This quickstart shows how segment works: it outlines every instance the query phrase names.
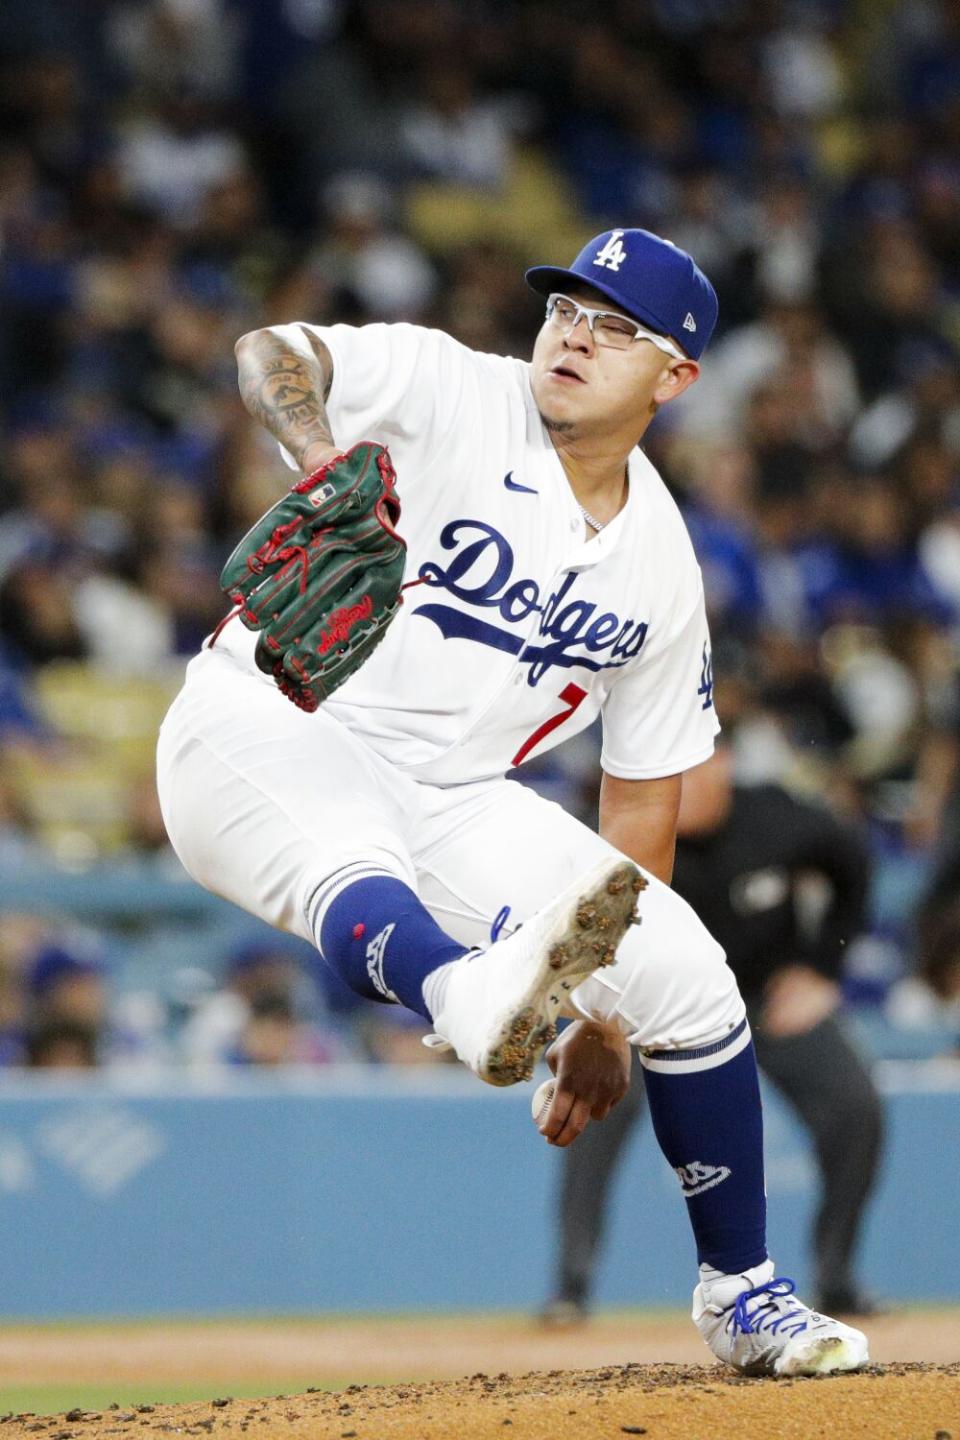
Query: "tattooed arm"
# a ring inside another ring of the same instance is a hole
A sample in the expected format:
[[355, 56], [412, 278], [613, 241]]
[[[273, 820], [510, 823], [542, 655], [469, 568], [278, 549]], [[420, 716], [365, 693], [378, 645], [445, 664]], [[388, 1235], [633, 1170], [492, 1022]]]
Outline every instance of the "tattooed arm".
[[341, 452], [333, 440], [325, 406], [333, 374], [332, 358], [324, 343], [295, 326], [258, 329], [242, 336], [236, 345], [239, 389], [246, 408], [290, 453], [304, 472], [308, 474]]

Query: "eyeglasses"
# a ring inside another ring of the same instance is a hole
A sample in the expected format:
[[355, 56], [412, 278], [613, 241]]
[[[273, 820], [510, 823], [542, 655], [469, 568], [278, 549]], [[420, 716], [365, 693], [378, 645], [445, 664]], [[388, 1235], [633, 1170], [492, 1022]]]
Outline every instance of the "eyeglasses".
[[597, 345], [622, 350], [628, 349], [636, 340], [647, 340], [663, 353], [679, 360], [688, 358], [674, 343], [665, 337], [649, 330], [628, 316], [583, 306], [563, 294], [553, 293], [547, 298], [546, 317], [565, 337], [571, 334], [582, 317], [586, 319], [588, 328]]

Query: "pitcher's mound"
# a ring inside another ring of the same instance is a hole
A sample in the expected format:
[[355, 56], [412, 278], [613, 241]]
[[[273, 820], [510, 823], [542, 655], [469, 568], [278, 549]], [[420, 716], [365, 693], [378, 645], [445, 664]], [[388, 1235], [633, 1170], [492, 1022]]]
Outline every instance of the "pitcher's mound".
[[518, 1376], [478, 1374], [460, 1381], [388, 1386], [352, 1386], [347, 1390], [248, 1400], [219, 1397], [206, 1402], [90, 1412], [70, 1411], [64, 1417], [0, 1416], [0, 1440], [144, 1440], [156, 1436], [218, 1436], [222, 1440], [289, 1440], [492, 1440], [589, 1440], [593, 1437], [648, 1436], [650, 1440], [687, 1440], [708, 1435], [720, 1440], [765, 1435], [790, 1440], [836, 1435], [852, 1440], [960, 1440], [960, 1365], [897, 1364], [871, 1367], [856, 1375], [786, 1380], [746, 1379], [712, 1366], [630, 1365], [587, 1371], [555, 1371]]

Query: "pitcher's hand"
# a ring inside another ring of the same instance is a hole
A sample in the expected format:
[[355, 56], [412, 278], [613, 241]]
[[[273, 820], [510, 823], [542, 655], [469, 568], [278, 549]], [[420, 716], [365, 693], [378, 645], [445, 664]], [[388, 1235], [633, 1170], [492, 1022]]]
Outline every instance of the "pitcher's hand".
[[563, 1148], [573, 1142], [591, 1120], [602, 1120], [623, 1097], [629, 1087], [632, 1058], [630, 1046], [616, 1026], [581, 1020], [568, 1025], [546, 1055], [547, 1062], [558, 1081], [552, 1102], [538, 1128], [550, 1144]]

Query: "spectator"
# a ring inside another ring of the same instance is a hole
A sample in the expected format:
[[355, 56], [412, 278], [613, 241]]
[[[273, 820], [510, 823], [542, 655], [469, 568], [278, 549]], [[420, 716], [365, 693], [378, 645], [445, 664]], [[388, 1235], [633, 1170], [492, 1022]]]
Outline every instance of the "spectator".
[[102, 960], [93, 953], [50, 940], [43, 944], [33, 957], [26, 974], [28, 1001], [26, 1045], [27, 1063], [34, 1066], [97, 1066], [104, 1062], [108, 1024], [107, 999]]
[[336, 1029], [310, 1018], [312, 988], [292, 949], [273, 939], [256, 939], [238, 947], [228, 959], [221, 988], [198, 1000], [180, 1035], [181, 1053], [190, 1066], [302, 1063], [323, 1064], [349, 1057], [350, 1049]]
[[221, 126], [200, 93], [183, 82], [160, 92], [156, 104], [131, 120], [119, 138], [117, 161], [124, 194], [168, 218], [176, 227], [187, 230], [199, 219], [209, 194], [226, 179], [242, 174], [247, 162], [240, 139]]
[[63, 934], [45, 929], [38, 944], [28, 951], [24, 963], [25, 1021], [25, 1051], [27, 1063], [35, 1065], [75, 1064], [103, 1066], [141, 1066], [162, 1057], [163, 1045], [157, 1030], [159, 1019], [156, 1006], [140, 1003], [138, 996], [118, 996], [113, 992], [105, 956], [94, 934]]
[[105, 1022], [107, 1002], [103, 961], [92, 950], [48, 941], [33, 956], [27, 975], [27, 983], [32, 1013], [45, 1019], [70, 1020], [100, 1030]]
[[423, 321], [436, 286], [436, 275], [422, 250], [392, 224], [393, 200], [385, 184], [370, 173], [358, 172], [336, 175], [324, 186], [323, 203], [328, 232], [325, 242], [310, 256], [309, 267], [322, 285], [332, 290], [332, 302], [337, 314], [345, 318]]
[[498, 190], [504, 186], [511, 152], [513, 124], [509, 108], [501, 101], [484, 100], [477, 94], [476, 79], [466, 55], [444, 55], [428, 60], [424, 65], [417, 99], [410, 104], [401, 123], [401, 136], [415, 172], [429, 178], [483, 189]]

